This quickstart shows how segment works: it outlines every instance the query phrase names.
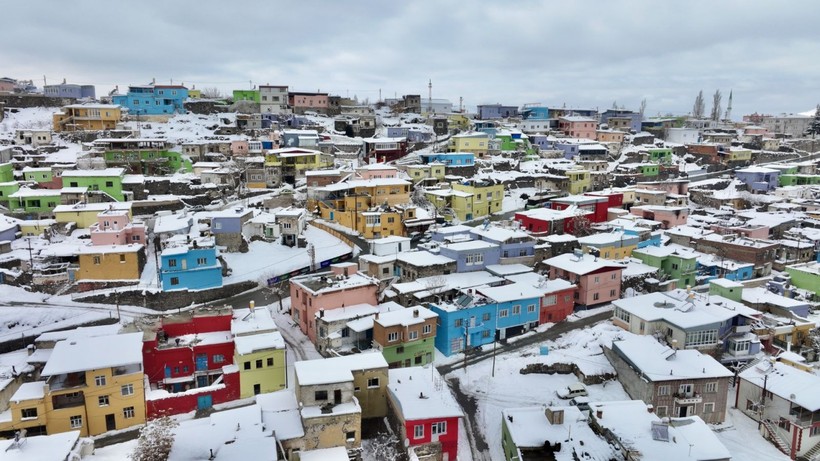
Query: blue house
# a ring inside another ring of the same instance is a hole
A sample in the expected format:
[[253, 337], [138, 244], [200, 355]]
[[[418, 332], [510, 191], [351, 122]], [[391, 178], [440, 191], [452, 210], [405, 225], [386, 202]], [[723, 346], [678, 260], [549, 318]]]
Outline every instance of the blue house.
[[751, 280], [754, 276], [754, 264], [738, 262], [733, 260], [717, 257], [713, 255], [697, 258], [696, 268], [697, 274], [705, 281], [711, 280], [717, 278], [724, 278], [728, 280], [735, 281]]
[[543, 291], [524, 283], [513, 283], [496, 287], [481, 287], [464, 291], [451, 303], [430, 304], [429, 308], [440, 316], [435, 341], [436, 348], [446, 356], [468, 349], [484, 345], [522, 333], [538, 326], [540, 301]]
[[431, 251], [456, 261], [457, 273], [483, 270], [489, 265], [500, 264], [501, 251], [498, 245], [488, 242], [477, 240], [468, 240], [458, 242], [442, 244]]
[[0, 242], [5, 241], [11, 242], [17, 239], [20, 232], [19, 221], [15, 218], [8, 217], [0, 214]]
[[252, 218], [254, 214], [252, 209], [245, 209], [242, 207], [226, 210], [219, 212], [215, 212], [211, 214], [211, 232], [214, 236], [216, 241], [216, 245], [226, 247], [228, 252], [233, 252], [238, 251], [243, 242], [242, 229], [244, 224]]
[[194, 239], [191, 243], [168, 248], [161, 252], [160, 279], [163, 291], [182, 290], [201, 290], [222, 287], [222, 267], [217, 258], [217, 254], [213, 239]]
[[518, 116], [518, 110], [517, 106], [510, 106], [498, 104], [490, 104], [486, 105], [477, 105], [478, 113], [478, 118], [482, 120], [487, 120], [514, 117]]
[[129, 86], [127, 95], [116, 95], [112, 96], [112, 103], [116, 104], [128, 109], [130, 114], [135, 115], [158, 115], [180, 113], [184, 113], [185, 111], [183, 104], [188, 97], [188, 89], [180, 85], [158, 85], [152, 84], [144, 86]]
[[735, 173], [736, 178], [748, 186], [749, 190], [755, 193], [763, 193], [774, 190], [778, 187], [780, 171], [774, 169], [758, 166], [753, 166], [744, 169], [736, 170]]
[[471, 229], [471, 234], [475, 239], [494, 244], [499, 246], [500, 250], [501, 264], [507, 264], [519, 262], [524, 264], [533, 262], [527, 259], [534, 257], [536, 241], [532, 236], [525, 232], [518, 230], [509, 229], [496, 226], [490, 226], [487, 224]]
[[434, 230], [431, 234], [431, 241], [438, 242], [443, 242], [462, 241], [466, 239], [472, 239], [471, 235], [472, 227], [464, 225], [457, 225], [453, 226], [441, 227]]
[[470, 152], [441, 152], [435, 153], [421, 154], [419, 155], [424, 165], [435, 162], [439, 162], [451, 167], [472, 166], [475, 164], [475, 154]]
[[550, 118], [549, 108], [542, 106], [533, 106], [531, 107], [525, 107], [521, 112], [523, 118], [529, 120], [546, 120]]
[[603, 124], [611, 125], [610, 118], [616, 117], [622, 119], [629, 119], [630, 130], [634, 130], [636, 132], [640, 132], [642, 127], [642, 115], [638, 112], [622, 109], [609, 109], [600, 115], [600, 123]]

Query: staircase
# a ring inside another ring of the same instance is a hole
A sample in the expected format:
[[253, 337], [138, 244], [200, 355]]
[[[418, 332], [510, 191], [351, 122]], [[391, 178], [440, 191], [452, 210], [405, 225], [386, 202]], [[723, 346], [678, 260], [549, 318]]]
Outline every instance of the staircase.
[[801, 456], [799, 457], [806, 460], [811, 461], [817, 461], [820, 457], [820, 441], [815, 446]]
[[788, 444], [781, 438], [777, 431], [776, 427], [771, 420], [762, 420], [762, 424], [768, 433], [769, 438], [776, 447], [782, 452], [787, 455], [791, 454], [790, 453], [790, 448]]

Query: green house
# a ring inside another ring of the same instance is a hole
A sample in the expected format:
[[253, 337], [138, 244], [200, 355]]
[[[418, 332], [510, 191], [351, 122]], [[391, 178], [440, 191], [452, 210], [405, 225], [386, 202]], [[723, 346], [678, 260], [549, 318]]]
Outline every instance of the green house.
[[633, 250], [632, 257], [639, 259], [643, 263], [653, 267], [659, 268], [664, 273], [672, 279], [678, 279], [678, 287], [695, 286], [696, 282], [696, 269], [697, 257], [693, 255], [692, 256], [680, 254], [676, 249], [666, 247], [648, 246], [647, 247]]
[[233, 102], [244, 101], [251, 101], [256, 103], [260, 103], [260, 94], [259, 90], [233, 90]]
[[658, 176], [659, 172], [659, 164], [642, 164], [637, 168], [644, 177], [651, 177]]
[[820, 184], [820, 175], [798, 174], [781, 174], [779, 177], [779, 187], [788, 186], [811, 185], [816, 185]]
[[670, 164], [672, 161], [672, 148], [651, 148], [647, 150], [649, 157], [649, 161], [662, 164]]
[[20, 189], [19, 184], [15, 181], [9, 181], [0, 183], [0, 204], [10, 209], [12, 208], [9, 204], [10, 196], [16, 192]]
[[375, 345], [379, 349], [391, 368], [421, 366], [431, 363], [435, 356], [435, 347], [436, 325], [439, 316], [434, 312], [420, 306], [383, 313], [373, 321], [373, 340]]
[[792, 284], [799, 288], [814, 292], [816, 296], [820, 296], [820, 262], [811, 262], [809, 263], [799, 264], [785, 267], [785, 271], [790, 275]]
[[42, 214], [50, 214], [56, 206], [60, 204], [60, 190], [48, 189], [33, 189], [24, 187], [9, 195], [9, 208], [15, 212], [20, 212]]
[[122, 181], [126, 171], [122, 168], [109, 168], [101, 170], [70, 170], [64, 171], [62, 176], [64, 187], [87, 187], [90, 195], [98, 191], [106, 194], [118, 201], [125, 201], [125, 197], [122, 190]]
[[12, 163], [0, 163], [0, 183], [10, 182], [14, 181], [14, 171]]
[[742, 302], [742, 296], [743, 284], [730, 280], [722, 278], [709, 280], [709, 294], [721, 296], [727, 299], [739, 302]]
[[[127, 168], [133, 174], [155, 175], [170, 174], [175, 173], [185, 166], [182, 155], [178, 152], [163, 150], [130, 150], [126, 151], [107, 151], [103, 154], [107, 167], [122, 167]], [[188, 165], [190, 168], [190, 161]]]

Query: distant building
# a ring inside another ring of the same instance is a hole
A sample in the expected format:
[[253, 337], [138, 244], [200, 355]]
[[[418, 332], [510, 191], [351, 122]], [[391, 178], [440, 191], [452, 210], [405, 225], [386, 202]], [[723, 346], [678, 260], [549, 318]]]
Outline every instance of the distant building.
[[72, 98], [76, 99], [87, 98], [92, 99], [96, 98], [94, 85], [89, 85], [67, 84], [64, 79], [63, 83], [55, 85], [45, 85], [43, 88], [43, 93], [45, 97], [64, 98]]
[[112, 103], [127, 108], [130, 115], [136, 116], [145, 115], [167, 115], [185, 112], [183, 104], [188, 97], [188, 89], [181, 85], [163, 85], [152, 84], [140, 86], [130, 86], [126, 95], [112, 95]]

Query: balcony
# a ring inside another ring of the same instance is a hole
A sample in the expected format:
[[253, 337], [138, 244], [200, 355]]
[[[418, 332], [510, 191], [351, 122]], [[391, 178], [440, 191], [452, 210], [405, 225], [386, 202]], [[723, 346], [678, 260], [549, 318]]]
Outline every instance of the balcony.
[[82, 387], [86, 386], [86, 375], [84, 371], [82, 372], [55, 375], [48, 378], [47, 383], [52, 391]]
[[55, 410], [67, 408], [71, 408], [75, 407], [84, 406], [85, 402], [84, 395], [82, 392], [74, 392], [66, 394], [54, 395], [52, 398], [53, 407]]
[[699, 404], [703, 402], [702, 395], [695, 393], [676, 393], [674, 395], [675, 403], [678, 405], [690, 405]]

